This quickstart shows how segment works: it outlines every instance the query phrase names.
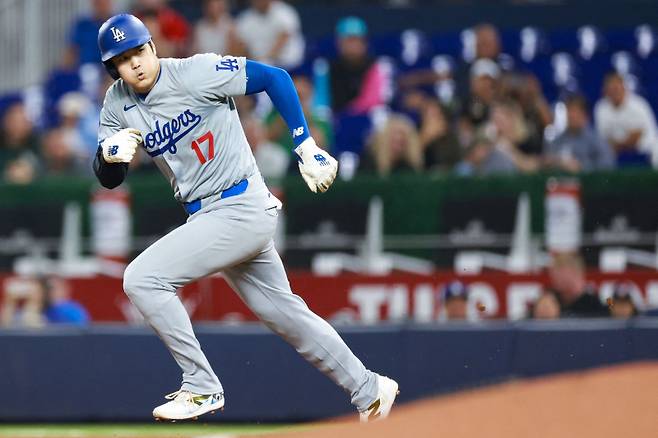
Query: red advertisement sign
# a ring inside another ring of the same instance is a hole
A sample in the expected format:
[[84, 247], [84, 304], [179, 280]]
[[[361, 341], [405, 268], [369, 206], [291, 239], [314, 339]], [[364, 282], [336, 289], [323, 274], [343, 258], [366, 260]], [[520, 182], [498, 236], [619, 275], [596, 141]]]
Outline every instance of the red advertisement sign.
[[[459, 278], [451, 272], [438, 272], [434, 275], [395, 274], [384, 276], [370, 276], [347, 274], [334, 277], [316, 276], [306, 272], [294, 272], [289, 275], [293, 291], [302, 297], [313, 311], [328, 320], [372, 324], [384, 321], [402, 321], [429, 322], [442, 319], [440, 292], [442, 284], [458, 278], [469, 287], [469, 318], [474, 319], [506, 318], [517, 319], [525, 317], [528, 307], [540, 294], [547, 280], [545, 275], [525, 275], [494, 273]], [[253, 321], [257, 319], [219, 275], [189, 284], [179, 292], [185, 306], [195, 321]], [[121, 279], [100, 277], [69, 279], [74, 299], [83, 304], [95, 322], [126, 321], [138, 323], [142, 318], [122, 291]], [[618, 274], [606, 274], [598, 272], [588, 272], [587, 279], [596, 285], [603, 303], [611, 294], [615, 283], [622, 280], [632, 282], [635, 287], [633, 299], [640, 308], [658, 307], [658, 272], [637, 271]], [[0, 280], [4, 282], [10, 275], [2, 275]]]

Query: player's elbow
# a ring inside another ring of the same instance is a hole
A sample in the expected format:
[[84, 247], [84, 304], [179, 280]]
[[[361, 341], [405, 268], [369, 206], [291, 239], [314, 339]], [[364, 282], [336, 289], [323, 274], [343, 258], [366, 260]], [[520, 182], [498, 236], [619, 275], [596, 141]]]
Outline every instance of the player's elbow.
[[280, 82], [288, 82], [292, 83], [292, 79], [289, 73], [285, 69], [278, 67], [272, 67], [271, 74], [273, 78], [273, 81]]
[[113, 189], [117, 187], [121, 184], [121, 181], [109, 181], [99, 180], [100, 184], [105, 188], [109, 189]]

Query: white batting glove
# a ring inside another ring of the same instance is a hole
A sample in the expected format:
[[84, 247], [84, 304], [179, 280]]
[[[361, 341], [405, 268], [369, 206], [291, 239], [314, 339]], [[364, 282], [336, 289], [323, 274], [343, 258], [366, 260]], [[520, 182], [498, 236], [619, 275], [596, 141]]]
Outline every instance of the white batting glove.
[[299, 157], [298, 165], [302, 176], [312, 192], [316, 193], [317, 191], [326, 192], [335, 179], [337, 173], [338, 165], [337, 161], [328, 153], [317, 146], [313, 138], [309, 137], [293, 150]]
[[129, 163], [135, 154], [138, 146], [143, 141], [142, 136], [139, 130], [132, 128], [125, 128], [102, 141], [101, 145], [103, 158], [107, 163]]

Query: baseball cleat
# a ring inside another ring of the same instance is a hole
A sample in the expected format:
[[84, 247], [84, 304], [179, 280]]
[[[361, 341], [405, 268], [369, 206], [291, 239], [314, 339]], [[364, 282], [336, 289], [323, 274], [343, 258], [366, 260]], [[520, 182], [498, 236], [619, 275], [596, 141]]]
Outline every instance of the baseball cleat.
[[153, 409], [153, 415], [156, 420], [169, 420], [173, 422], [177, 420], [186, 420], [190, 419], [197, 420], [199, 416], [212, 411], [222, 410], [225, 402], [223, 393], [219, 393], [208, 395], [200, 395], [184, 390], [179, 390], [164, 397], [170, 401]]
[[399, 393], [397, 382], [385, 376], [378, 375], [378, 398], [364, 411], [360, 412], [360, 420], [362, 423], [374, 421], [387, 418], [393, 405], [396, 397]]

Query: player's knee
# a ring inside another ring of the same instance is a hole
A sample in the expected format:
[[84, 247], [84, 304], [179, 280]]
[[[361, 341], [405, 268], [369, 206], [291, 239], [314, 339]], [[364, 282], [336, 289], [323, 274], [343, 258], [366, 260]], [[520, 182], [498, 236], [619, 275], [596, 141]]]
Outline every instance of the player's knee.
[[123, 289], [126, 294], [130, 297], [138, 295], [144, 288], [146, 281], [145, 276], [142, 270], [133, 262], [128, 265], [124, 272], [123, 281]]

